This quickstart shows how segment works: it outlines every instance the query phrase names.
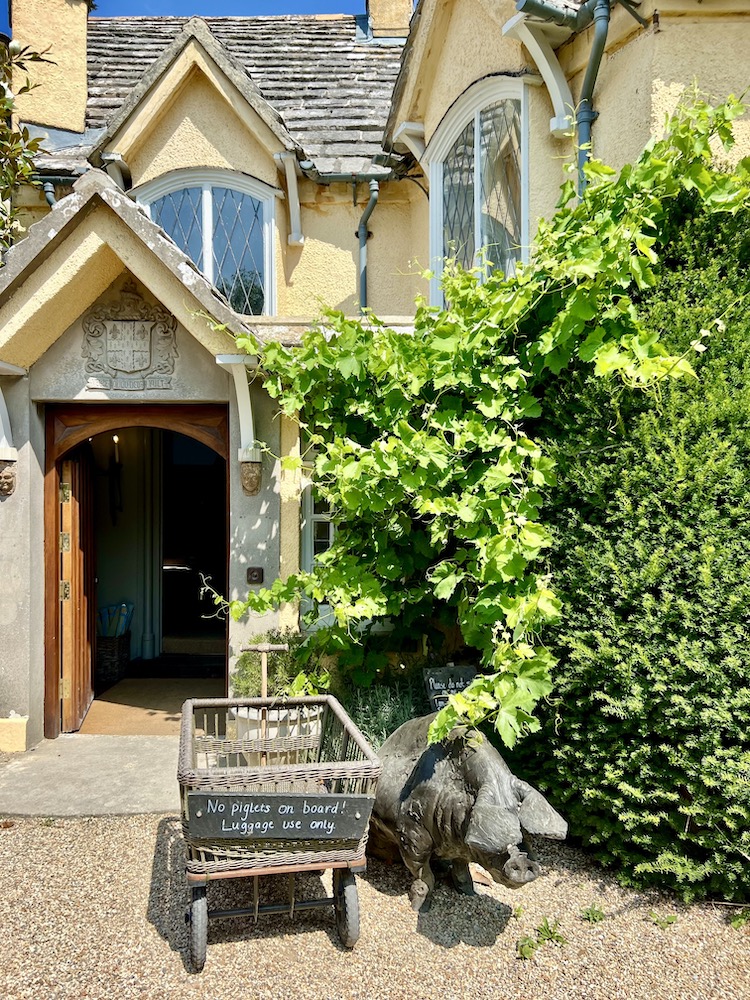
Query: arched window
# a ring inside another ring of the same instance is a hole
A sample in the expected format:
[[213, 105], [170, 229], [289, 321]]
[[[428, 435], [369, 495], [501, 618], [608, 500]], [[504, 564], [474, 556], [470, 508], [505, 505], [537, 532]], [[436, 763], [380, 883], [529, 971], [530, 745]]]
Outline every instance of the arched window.
[[[493, 76], [475, 84], [458, 99], [440, 124], [425, 154], [429, 162], [431, 211], [430, 238], [432, 268], [439, 274], [443, 257], [454, 256], [465, 267], [469, 268], [480, 262], [480, 257], [508, 274], [512, 273], [517, 262], [524, 258], [528, 245], [528, 158], [526, 88], [519, 80]], [[439, 301], [439, 287], [437, 278], [433, 291], [433, 301]]]
[[275, 294], [273, 246], [274, 201], [276, 190], [251, 178], [223, 171], [179, 171], [146, 185], [138, 193], [138, 200], [146, 209], [151, 217], [195, 263], [202, 272], [227, 299], [234, 310], [242, 314], [273, 314], [275, 310]]

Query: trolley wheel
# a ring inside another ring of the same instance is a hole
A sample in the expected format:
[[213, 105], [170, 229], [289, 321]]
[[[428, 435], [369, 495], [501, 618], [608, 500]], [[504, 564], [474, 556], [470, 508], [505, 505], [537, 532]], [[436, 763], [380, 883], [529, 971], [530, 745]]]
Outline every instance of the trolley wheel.
[[337, 931], [342, 944], [347, 948], [353, 948], [359, 938], [360, 934], [359, 902], [355, 875], [348, 869], [333, 869], [333, 885], [334, 893]]
[[198, 972], [202, 970], [206, 960], [208, 925], [208, 910], [206, 890], [205, 885], [192, 888], [192, 898], [190, 906], [188, 919], [189, 941], [189, 957], [194, 971]]

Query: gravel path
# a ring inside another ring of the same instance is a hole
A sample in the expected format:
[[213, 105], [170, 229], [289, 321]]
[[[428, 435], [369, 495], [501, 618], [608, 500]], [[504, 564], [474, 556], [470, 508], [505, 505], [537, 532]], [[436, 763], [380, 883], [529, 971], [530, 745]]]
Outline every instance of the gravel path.
[[[17, 819], [0, 821], [0, 866], [3, 888], [0, 907], [0, 994], [5, 1000], [75, 998], [206, 998], [256, 1000], [367, 998], [535, 1000], [610, 1000], [748, 1000], [750, 996], [750, 925], [736, 931], [727, 922], [727, 907], [681, 907], [667, 896], [637, 894], [622, 889], [577, 850], [546, 842], [538, 844], [546, 872], [537, 882], [515, 893], [496, 886], [479, 886], [476, 898], [460, 897], [447, 887], [439, 887], [431, 913], [419, 917], [408, 907], [406, 871], [374, 862], [359, 883], [363, 935], [353, 953], [344, 951], [338, 943], [331, 910], [262, 919], [258, 925], [236, 919], [211, 922], [206, 967], [198, 976], [186, 968], [185, 889], [181, 833], [176, 817], [134, 816], [85, 819]], [[516, 959], [516, 940], [535, 931], [544, 918], [558, 921], [565, 945], [543, 944], [530, 961]], [[247, 905], [248, 882], [217, 883], [209, 888], [210, 906]], [[330, 874], [304, 877], [306, 896], [330, 893]], [[580, 910], [596, 903], [608, 916], [593, 926], [581, 920]], [[677, 920], [662, 930], [648, 915], [652, 912]]]

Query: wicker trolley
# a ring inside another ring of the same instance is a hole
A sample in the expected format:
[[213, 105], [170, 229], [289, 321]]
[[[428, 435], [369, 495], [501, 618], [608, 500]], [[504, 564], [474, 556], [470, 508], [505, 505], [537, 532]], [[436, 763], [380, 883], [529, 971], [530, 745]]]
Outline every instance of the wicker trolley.
[[[208, 917], [251, 916], [257, 921], [259, 914], [334, 906], [339, 937], [344, 947], [353, 947], [359, 936], [359, 908], [355, 874], [366, 870], [365, 848], [380, 763], [371, 747], [334, 697], [323, 696], [281, 700], [265, 698], [189, 700], [183, 705], [178, 772], [183, 832], [187, 850], [187, 879], [191, 892], [188, 920], [191, 962], [198, 972], [206, 960]], [[253, 907], [240, 910], [208, 911], [207, 882], [238, 877], [253, 878]], [[295, 900], [294, 874], [329, 869], [333, 869], [333, 896], [321, 899]], [[288, 874], [289, 898], [288, 904], [260, 904], [258, 876]]]

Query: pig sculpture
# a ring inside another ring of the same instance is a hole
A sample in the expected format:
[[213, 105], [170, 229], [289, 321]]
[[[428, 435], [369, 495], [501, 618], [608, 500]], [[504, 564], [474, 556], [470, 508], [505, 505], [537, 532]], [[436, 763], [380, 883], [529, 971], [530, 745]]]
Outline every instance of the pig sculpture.
[[541, 871], [524, 843], [524, 833], [564, 840], [568, 824], [533, 787], [513, 775], [496, 749], [475, 731], [459, 728], [440, 744], [428, 745], [427, 734], [433, 715], [406, 722], [387, 739], [378, 753], [383, 765], [371, 820], [369, 850], [374, 856], [393, 857], [398, 853], [414, 879], [409, 894], [413, 909], [428, 909], [435, 883], [431, 862], [450, 866], [454, 887], [468, 895], [474, 892], [468, 864], [473, 861], [485, 868], [496, 882], [513, 889], [533, 881]]

